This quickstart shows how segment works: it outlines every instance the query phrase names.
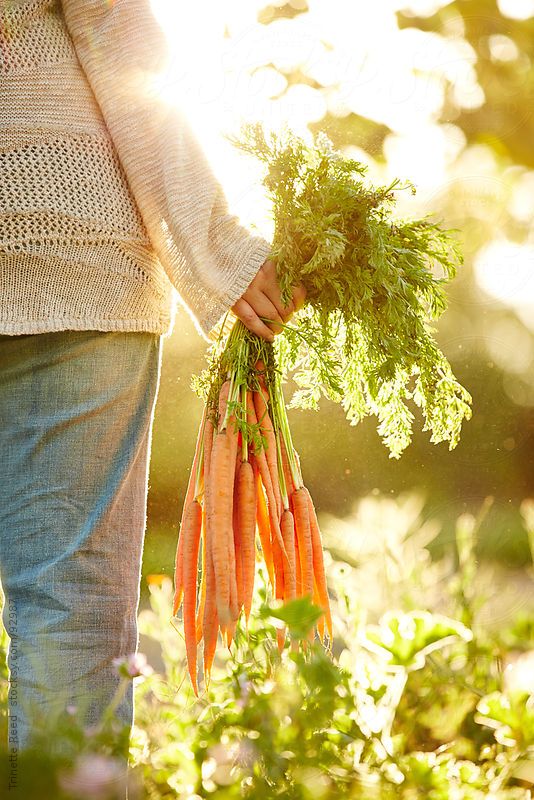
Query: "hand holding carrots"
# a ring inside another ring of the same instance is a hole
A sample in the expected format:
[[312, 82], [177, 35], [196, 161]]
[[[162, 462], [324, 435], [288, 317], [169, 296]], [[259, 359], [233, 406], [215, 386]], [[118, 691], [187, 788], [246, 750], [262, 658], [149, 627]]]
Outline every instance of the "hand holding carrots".
[[[280, 333], [282, 329], [279, 323], [286, 323], [295, 311], [303, 305], [306, 294], [305, 287], [301, 284], [294, 288], [291, 302], [287, 307], [283, 304], [277, 278], [275, 261], [267, 258], [245, 292], [232, 308], [233, 313], [237, 316], [250, 331], [271, 342], [274, 340], [274, 334]], [[264, 318], [273, 322], [264, 322]]]

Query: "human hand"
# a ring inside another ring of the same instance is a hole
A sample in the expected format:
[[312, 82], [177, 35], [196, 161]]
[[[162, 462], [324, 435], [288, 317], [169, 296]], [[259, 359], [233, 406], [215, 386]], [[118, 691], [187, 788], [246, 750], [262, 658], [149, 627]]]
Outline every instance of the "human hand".
[[[291, 300], [287, 306], [283, 304], [277, 279], [275, 262], [268, 258], [261, 267], [247, 289], [241, 297], [232, 307], [233, 312], [250, 331], [271, 342], [274, 340], [274, 335], [282, 331], [281, 323], [286, 323], [291, 317], [293, 313], [301, 308], [305, 300], [306, 290], [302, 284], [293, 288]], [[268, 323], [263, 321], [260, 316], [273, 321]]]

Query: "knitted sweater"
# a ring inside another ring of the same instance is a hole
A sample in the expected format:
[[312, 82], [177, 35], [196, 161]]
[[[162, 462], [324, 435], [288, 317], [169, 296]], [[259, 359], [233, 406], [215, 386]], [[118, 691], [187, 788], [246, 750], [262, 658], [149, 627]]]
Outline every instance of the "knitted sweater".
[[153, 82], [165, 70], [169, 55], [165, 38], [151, 10], [150, 0], [0, 0], [0, 333], [15, 334], [77, 329], [166, 332], [170, 328], [173, 286], [205, 336], [245, 290], [270, 252], [270, 242], [246, 229], [229, 211], [226, 198], [182, 111], [159, 97]]

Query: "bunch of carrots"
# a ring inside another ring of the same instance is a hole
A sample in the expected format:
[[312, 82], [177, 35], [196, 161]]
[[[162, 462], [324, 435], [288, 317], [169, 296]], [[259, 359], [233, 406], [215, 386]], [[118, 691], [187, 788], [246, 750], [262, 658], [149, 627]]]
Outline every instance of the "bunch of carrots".
[[[176, 557], [173, 616], [182, 608], [187, 661], [193, 689], [197, 695], [198, 646], [203, 639], [203, 667], [205, 679], [209, 681], [219, 634], [228, 648], [234, 639], [237, 623], [242, 612], [247, 627], [251, 611], [257, 559], [263, 557], [274, 597], [283, 602], [306, 596], [323, 611], [315, 626], [322, 643], [326, 643], [325, 624], [330, 645], [332, 641], [332, 622], [325, 576], [321, 536], [311, 495], [303, 483], [299, 459], [292, 443], [279, 374], [276, 369], [273, 346], [251, 333], [237, 321], [222, 354], [213, 360], [211, 370], [206, 375], [206, 400], [183, 510]], [[277, 629], [278, 649], [283, 650], [286, 639], [286, 629]]]
[[[396, 190], [415, 187], [396, 180], [381, 188], [365, 183], [366, 167], [336, 151], [325, 133], [319, 132], [311, 145], [290, 132], [267, 134], [260, 123], [245, 126], [235, 146], [259, 160], [264, 168], [263, 183], [272, 202], [274, 233], [270, 257], [275, 261], [283, 301], [288, 302], [293, 286], [304, 284], [307, 302], [271, 345], [253, 334], [240, 321], [212, 348], [208, 370], [196, 381], [196, 391], [206, 401], [183, 513], [176, 560], [174, 614], [182, 607], [188, 666], [195, 694], [197, 690], [197, 647], [203, 639], [204, 676], [209, 679], [219, 632], [230, 647], [241, 612], [248, 625], [258, 553], [264, 559], [274, 597], [283, 602], [307, 595], [322, 614], [315, 625], [322, 642], [332, 643], [332, 623], [324, 571], [321, 537], [311, 496], [303, 483], [298, 456], [292, 444], [281, 383], [290, 372], [298, 388], [291, 399], [292, 407], [317, 408], [321, 395], [342, 406], [351, 425], [373, 415], [391, 456], [398, 458], [411, 441], [414, 416], [406, 401], [419, 407], [432, 442], [448, 442], [450, 450], [458, 444], [462, 423], [471, 417], [471, 395], [456, 379], [448, 361], [433, 338], [431, 323], [446, 309], [445, 283], [453, 277], [463, 257], [453, 236], [429, 218], [402, 221], [393, 214]], [[277, 630], [279, 649], [285, 647], [286, 631]]]

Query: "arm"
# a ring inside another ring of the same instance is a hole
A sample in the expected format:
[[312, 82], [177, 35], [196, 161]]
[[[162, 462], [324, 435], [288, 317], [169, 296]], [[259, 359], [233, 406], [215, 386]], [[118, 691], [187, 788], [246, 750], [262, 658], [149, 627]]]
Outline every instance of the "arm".
[[[169, 56], [166, 40], [151, 10], [150, 0], [62, 0], [66, 23], [80, 62], [101, 110], [155, 251], [164, 269], [205, 335], [232, 306], [238, 315], [250, 313], [240, 304], [242, 296], [266, 283], [259, 271], [269, 255], [270, 243], [261, 237], [253, 235], [229, 212], [225, 195], [183, 113], [174, 105], [169, 105], [156, 93], [153, 81], [165, 71]], [[268, 291], [273, 292], [272, 279]]]

